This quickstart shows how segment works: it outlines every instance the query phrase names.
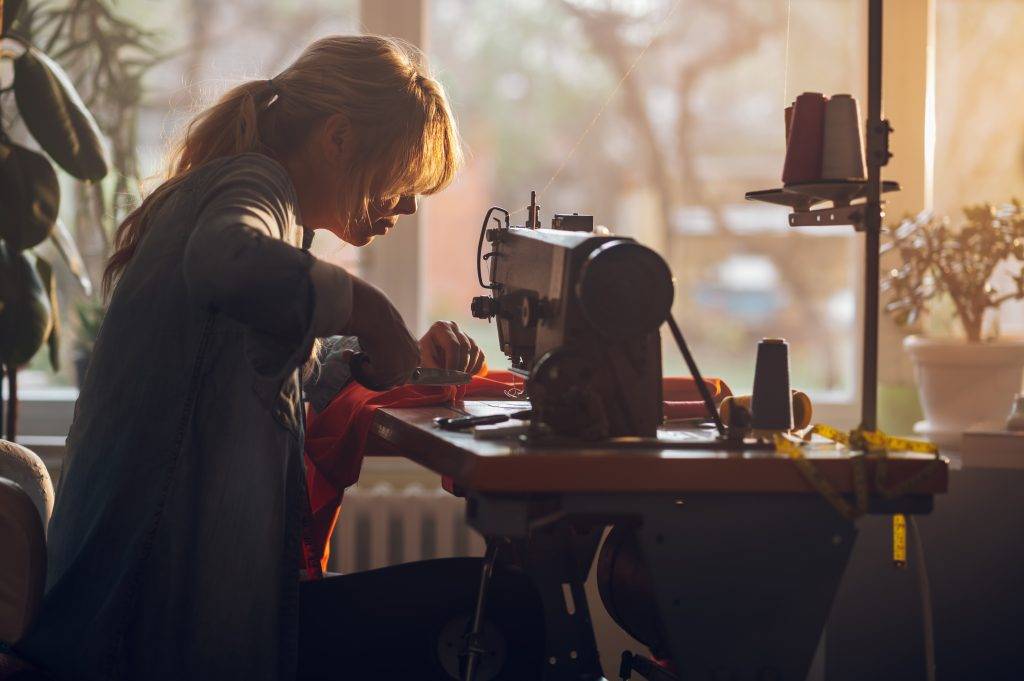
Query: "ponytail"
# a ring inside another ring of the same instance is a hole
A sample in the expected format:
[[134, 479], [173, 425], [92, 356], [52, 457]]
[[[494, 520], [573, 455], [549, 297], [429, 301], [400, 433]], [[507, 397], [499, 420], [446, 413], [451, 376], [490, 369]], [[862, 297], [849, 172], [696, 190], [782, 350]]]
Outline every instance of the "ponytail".
[[265, 108], [275, 96], [275, 90], [270, 81], [260, 80], [243, 83], [230, 90], [214, 105], [195, 118], [188, 126], [184, 135], [172, 153], [167, 175], [168, 179], [162, 184], [128, 215], [115, 232], [113, 244], [114, 250], [107, 263], [103, 274], [102, 285], [104, 293], [109, 295], [114, 282], [130, 261], [144, 236], [152, 214], [175, 189], [183, 182], [191, 171], [215, 159], [255, 151], [266, 151], [260, 141], [258, 129], [259, 109]]
[[338, 207], [342, 220], [351, 221], [366, 214], [372, 200], [403, 194], [431, 194], [450, 184], [462, 160], [457, 128], [442, 86], [427, 74], [419, 53], [411, 46], [377, 35], [323, 37], [309, 46], [295, 62], [272, 80], [253, 80], [234, 87], [189, 124], [181, 140], [173, 147], [164, 182], [125, 218], [114, 234], [114, 250], [103, 273], [103, 290], [107, 295], [134, 255], [156, 211], [194, 170], [214, 160], [254, 151], [281, 158], [295, 149], [317, 122], [333, 114], [342, 114], [352, 135], [345, 143], [346, 165], [343, 191], [339, 191]]

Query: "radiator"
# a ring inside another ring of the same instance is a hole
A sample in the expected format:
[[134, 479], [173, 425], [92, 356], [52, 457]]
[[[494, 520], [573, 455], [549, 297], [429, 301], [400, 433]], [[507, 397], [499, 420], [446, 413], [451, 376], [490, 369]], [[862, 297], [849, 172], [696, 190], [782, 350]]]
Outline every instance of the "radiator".
[[369, 487], [357, 485], [345, 491], [338, 522], [332, 537], [328, 570], [344, 574], [425, 559], [464, 556], [483, 556], [484, 542], [481, 536], [465, 523], [465, 500], [451, 495], [439, 487], [428, 488], [415, 483], [398, 489], [388, 483], [379, 483]]

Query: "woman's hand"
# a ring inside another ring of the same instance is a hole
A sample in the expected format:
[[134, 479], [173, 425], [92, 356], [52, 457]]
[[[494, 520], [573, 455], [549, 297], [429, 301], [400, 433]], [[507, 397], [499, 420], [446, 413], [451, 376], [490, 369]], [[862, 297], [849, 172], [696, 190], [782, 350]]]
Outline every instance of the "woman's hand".
[[413, 370], [420, 365], [420, 346], [405, 324], [400, 314], [384, 293], [370, 284], [356, 277], [352, 277], [353, 297], [352, 315], [345, 333], [358, 337], [362, 349], [371, 360], [367, 373], [373, 384], [383, 389], [405, 384]]
[[429, 368], [438, 368], [460, 370], [474, 375], [480, 371], [485, 359], [484, 354], [470, 336], [460, 330], [456, 323], [438, 321], [433, 324], [419, 342], [421, 357], [421, 366]]

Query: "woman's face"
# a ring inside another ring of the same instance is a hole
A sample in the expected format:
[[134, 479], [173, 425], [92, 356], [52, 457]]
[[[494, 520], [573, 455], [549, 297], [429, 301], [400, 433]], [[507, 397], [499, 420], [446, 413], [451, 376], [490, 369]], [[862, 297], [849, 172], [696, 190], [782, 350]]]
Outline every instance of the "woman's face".
[[303, 222], [307, 228], [327, 230], [354, 246], [365, 246], [378, 236], [385, 236], [401, 215], [411, 215], [417, 211], [418, 199], [413, 194], [376, 198], [370, 202], [367, 213], [351, 221], [343, 220], [339, 208], [339, 191], [345, 191], [344, 175], [345, 171], [342, 161], [345, 136], [342, 121], [333, 115], [312, 132], [304, 145], [283, 161], [291, 177], [297, 193]]
[[363, 246], [369, 243], [377, 236], [384, 236], [394, 227], [400, 216], [414, 214], [418, 207], [418, 198], [411, 194], [374, 200], [370, 203], [368, 212], [339, 230], [331, 229], [338, 237], [355, 246]]

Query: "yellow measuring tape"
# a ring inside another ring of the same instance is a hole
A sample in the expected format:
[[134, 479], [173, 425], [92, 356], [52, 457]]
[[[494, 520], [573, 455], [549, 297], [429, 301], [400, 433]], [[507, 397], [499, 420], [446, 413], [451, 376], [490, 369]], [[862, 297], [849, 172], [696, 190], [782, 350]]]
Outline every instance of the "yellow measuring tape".
[[[776, 434], [774, 440], [776, 451], [785, 455], [796, 464], [797, 468], [808, 482], [842, 515], [849, 520], [853, 520], [865, 512], [866, 508], [854, 508], [828, 481], [820, 471], [805, 457], [801, 445], [783, 434]], [[861, 495], [857, 493], [858, 503]], [[857, 479], [855, 475], [855, 484]]]
[[860, 449], [871, 452], [887, 452], [894, 451], [933, 454], [939, 454], [936, 446], [929, 442], [887, 435], [881, 431], [870, 431], [856, 430], [851, 433], [845, 432], [825, 424], [815, 424], [803, 438], [808, 441], [811, 435], [817, 434], [828, 440], [856, 449]]
[[907, 523], [905, 515], [901, 514], [893, 514], [892, 519], [893, 545], [892, 546], [894, 567], [903, 568], [907, 567], [906, 544], [906, 527]]
[[[895, 498], [901, 496], [938, 470], [940, 459], [937, 447], [932, 443], [887, 435], [883, 432], [858, 430], [846, 432], [825, 424], [817, 424], [810, 428], [798, 439], [786, 434], [775, 434], [774, 441], [776, 450], [793, 461], [805, 479], [845, 518], [852, 521], [868, 511], [868, 490], [865, 457], [870, 456], [875, 460], [875, 490], [885, 498]], [[848, 448], [850, 452], [854, 478], [855, 504], [851, 505], [835, 488], [804, 454], [803, 445], [810, 441], [814, 434]], [[888, 453], [895, 451], [934, 454], [934, 461], [906, 480], [892, 488], [886, 485], [886, 463]], [[892, 521], [894, 565], [901, 568], [906, 566], [906, 517], [902, 514], [895, 514]]]

